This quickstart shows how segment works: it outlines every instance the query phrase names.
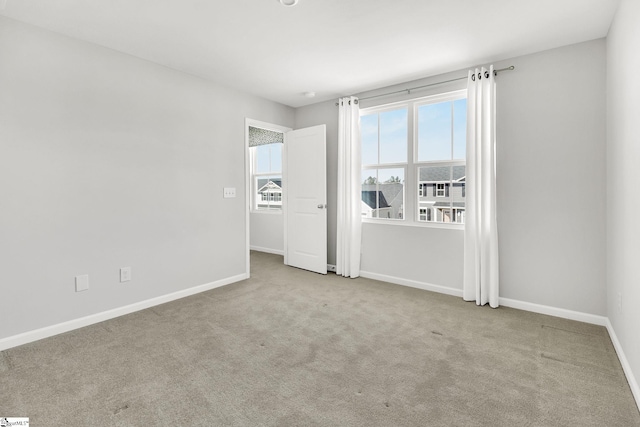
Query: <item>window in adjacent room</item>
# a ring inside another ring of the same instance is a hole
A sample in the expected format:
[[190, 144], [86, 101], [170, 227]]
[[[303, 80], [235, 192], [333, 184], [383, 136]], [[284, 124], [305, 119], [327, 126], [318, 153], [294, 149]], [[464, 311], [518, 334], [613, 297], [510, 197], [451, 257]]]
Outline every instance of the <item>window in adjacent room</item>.
[[282, 159], [283, 137], [283, 133], [249, 126], [249, 140], [251, 163], [252, 209], [259, 211], [282, 211], [283, 188], [282, 177]]

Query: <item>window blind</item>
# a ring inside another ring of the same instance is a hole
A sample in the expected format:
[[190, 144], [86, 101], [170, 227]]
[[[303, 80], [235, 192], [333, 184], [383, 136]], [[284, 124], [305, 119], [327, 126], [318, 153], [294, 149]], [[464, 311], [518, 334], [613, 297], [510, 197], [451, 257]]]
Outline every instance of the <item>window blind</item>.
[[275, 143], [283, 143], [283, 133], [277, 132], [255, 127], [249, 126], [249, 146], [252, 147]]

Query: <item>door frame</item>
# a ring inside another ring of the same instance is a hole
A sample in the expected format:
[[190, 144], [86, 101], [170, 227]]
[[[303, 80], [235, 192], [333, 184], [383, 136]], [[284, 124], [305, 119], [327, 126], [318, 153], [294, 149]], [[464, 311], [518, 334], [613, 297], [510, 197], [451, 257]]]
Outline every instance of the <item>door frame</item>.
[[[250, 224], [251, 202], [251, 159], [249, 147], [249, 134], [248, 130], [249, 126], [283, 133], [284, 134], [292, 130], [292, 128], [248, 118], [245, 118], [245, 126], [244, 130], [245, 136], [245, 166], [244, 170], [245, 188], [245, 228], [246, 240], [245, 244], [246, 250], [246, 277], [250, 278]], [[285, 173], [286, 168], [284, 163], [286, 148], [286, 138], [283, 148], [282, 180], [283, 188], [286, 188], [286, 180]], [[283, 199], [283, 215], [285, 215], [286, 209], [286, 204]], [[286, 237], [284, 243], [286, 255]]]

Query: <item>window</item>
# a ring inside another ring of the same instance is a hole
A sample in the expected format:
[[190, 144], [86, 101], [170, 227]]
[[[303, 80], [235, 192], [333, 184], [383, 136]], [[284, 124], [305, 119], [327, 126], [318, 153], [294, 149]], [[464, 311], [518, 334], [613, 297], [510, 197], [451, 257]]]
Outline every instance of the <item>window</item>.
[[361, 117], [362, 165], [362, 217], [367, 218], [381, 218], [393, 220], [400, 220], [404, 218], [405, 181], [408, 153], [407, 145], [408, 137], [408, 109], [404, 107], [375, 111]]
[[464, 224], [466, 189], [466, 90], [446, 93], [391, 105], [361, 110], [362, 172], [362, 218], [403, 220], [407, 223], [441, 223]]
[[251, 162], [252, 180], [252, 209], [262, 211], [281, 211], [282, 207], [282, 195], [283, 191], [282, 174], [282, 149], [283, 133], [252, 127], [250, 125], [249, 130], [249, 138]]
[[426, 197], [427, 193], [428, 184], [424, 183], [419, 183], [419, 197]]

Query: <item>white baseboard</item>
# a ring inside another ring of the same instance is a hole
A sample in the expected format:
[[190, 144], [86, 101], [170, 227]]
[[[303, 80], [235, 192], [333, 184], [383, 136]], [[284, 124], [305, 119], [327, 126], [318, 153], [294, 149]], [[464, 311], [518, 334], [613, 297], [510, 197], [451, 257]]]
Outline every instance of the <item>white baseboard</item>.
[[254, 250], [255, 251], [268, 253], [285, 256], [284, 255], [284, 250], [273, 249], [269, 248], [261, 247], [252, 245], [251, 247], [250, 245], [250, 250]]
[[[559, 308], [504, 298], [500, 298], [499, 303], [504, 306], [542, 314], [603, 326], [607, 326], [608, 317], [585, 313]], [[375, 273], [364, 271], [359, 273], [363, 277], [416, 288], [460, 297], [464, 296], [462, 290], [443, 286]]]
[[640, 387], [633, 373], [630, 365], [627, 359], [613, 327], [613, 326], [608, 318], [606, 320], [606, 327], [624, 372], [638, 408], [640, 411]]
[[606, 326], [608, 319], [607, 317], [574, 311], [548, 306], [516, 300], [504, 298], [500, 297], [499, 300], [499, 304], [504, 306], [547, 315], [593, 324], [601, 326]]
[[462, 297], [462, 290], [443, 286], [401, 278], [375, 273], [365, 271], [361, 271], [359, 276], [366, 278], [377, 280], [420, 289], [455, 296]]
[[169, 294], [153, 298], [136, 303], [76, 319], [9, 337], [0, 339], [0, 351], [28, 343], [87, 326], [134, 312], [182, 298], [237, 282], [248, 278], [247, 273], [238, 275], [183, 290]]
[[336, 265], [328, 264], [327, 265], [327, 271], [330, 272], [334, 272], [335, 274], [336, 270]]

